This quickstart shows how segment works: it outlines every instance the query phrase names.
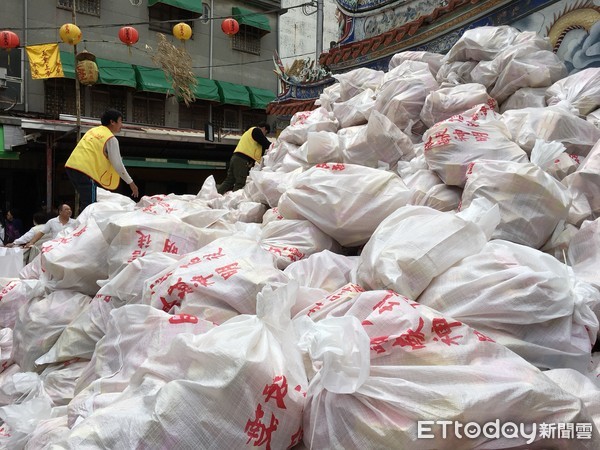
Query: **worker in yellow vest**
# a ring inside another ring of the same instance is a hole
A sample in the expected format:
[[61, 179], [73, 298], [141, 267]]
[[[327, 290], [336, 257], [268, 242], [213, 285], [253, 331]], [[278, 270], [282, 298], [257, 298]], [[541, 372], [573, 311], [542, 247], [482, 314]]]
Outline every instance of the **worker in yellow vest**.
[[120, 132], [122, 127], [122, 113], [113, 109], [107, 109], [101, 118], [101, 125], [91, 129], [82, 137], [65, 164], [65, 170], [74, 187], [79, 194], [79, 202], [80, 212], [87, 206], [96, 201], [96, 184], [107, 190], [113, 190], [117, 188], [121, 179], [128, 184], [132, 192], [132, 197], [137, 198], [139, 195], [138, 188], [123, 165], [118, 141], [114, 135]]
[[217, 186], [217, 190], [221, 195], [231, 190], [235, 191], [244, 187], [251, 168], [261, 159], [265, 151], [270, 147], [271, 143], [266, 137], [270, 132], [270, 126], [266, 123], [261, 123], [255, 127], [251, 127], [242, 135], [238, 144], [235, 149], [230, 161], [226, 177], [221, 184]]

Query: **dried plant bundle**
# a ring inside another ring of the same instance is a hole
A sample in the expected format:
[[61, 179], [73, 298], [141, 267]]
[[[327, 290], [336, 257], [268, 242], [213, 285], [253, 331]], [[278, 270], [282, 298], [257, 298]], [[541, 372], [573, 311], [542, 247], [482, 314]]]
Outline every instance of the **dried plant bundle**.
[[194, 88], [197, 84], [197, 80], [192, 70], [192, 59], [188, 52], [183, 48], [177, 48], [167, 40], [164, 34], [158, 33], [158, 47], [156, 52], [152, 57], [153, 62], [161, 67], [169, 81], [172, 85], [175, 95], [183, 100], [187, 106], [195, 100]]

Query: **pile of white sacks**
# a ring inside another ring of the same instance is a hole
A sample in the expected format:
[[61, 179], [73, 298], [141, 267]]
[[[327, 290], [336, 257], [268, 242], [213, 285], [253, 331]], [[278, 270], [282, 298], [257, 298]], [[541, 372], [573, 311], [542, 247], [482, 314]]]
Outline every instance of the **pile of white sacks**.
[[14, 279], [0, 279], [0, 447], [12, 449], [347, 449], [600, 448], [600, 358], [591, 351], [598, 337], [600, 298], [600, 67], [569, 74], [544, 38], [508, 27], [485, 27], [467, 31], [447, 55], [408, 51], [393, 56], [388, 73], [364, 68], [335, 76], [338, 82], [322, 92], [317, 110], [296, 114], [251, 175], [245, 189], [220, 196], [211, 177], [197, 195], [162, 195], [133, 200], [106, 192], [78, 218], [79, 228], [44, 245], [42, 254]]

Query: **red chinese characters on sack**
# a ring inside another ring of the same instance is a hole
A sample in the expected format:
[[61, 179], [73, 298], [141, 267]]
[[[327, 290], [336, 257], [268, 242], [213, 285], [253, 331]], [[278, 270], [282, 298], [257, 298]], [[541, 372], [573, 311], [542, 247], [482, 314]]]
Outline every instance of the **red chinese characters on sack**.
[[169, 278], [173, 273], [174, 272], [169, 272], [157, 279], [151, 284], [150, 285], [150, 289], [153, 289], [156, 285], [161, 284]]
[[214, 276], [215, 275], [211, 274], [207, 276], [204, 276], [200, 275], [194, 276], [190, 279], [195, 283], [192, 284], [196, 287], [203, 286], [203, 287], [207, 287], [214, 284], [214, 281], [210, 281], [208, 280]]
[[164, 246], [162, 251], [166, 253], [177, 254], [178, 254], [178, 250], [179, 250], [174, 242], [167, 238], [165, 241]]
[[192, 258], [185, 264], [181, 265], [182, 268], [189, 268], [190, 266], [198, 264], [204, 261], [209, 261], [221, 258], [227, 256], [223, 252], [223, 248], [218, 248], [217, 252], [210, 253], [200, 256], [195, 256]]
[[400, 305], [400, 301], [392, 301], [397, 299], [400, 295], [395, 292], [390, 290], [387, 293], [385, 297], [373, 307], [373, 310], [378, 310], [379, 314], [381, 314], [386, 311], [391, 311], [396, 306]]
[[334, 171], [341, 171], [345, 170], [345, 165], [342, 163], [331, 163], [333, 164], [327, 163], [320, 163], [315, 165], [315, 167], [320, 168], [328, 169]]
[[261, 404], [258, 404], [256, 408], [254, 420], [248, 420], [244, 430], [248, 437], [247, 444], [253, 441], [253, 446], [257, 447], [264, 445], [266, 450], [271, 450], [271, 435], [277, 428], [279, 421], [272, 412], [271, 415], [270, 422], [268, 426], [262, 421], [264, 414]]
[[486, 341], [491, 342], [495, 342], [494, 340], [480, 332], [476, 330], [473, 330], [475, 335], [478, 337], [479, 341], [485, 342]]
[[215, 269], [215, 272], [219, 275], [225, 280], [226, 280], [237, 273], [241, 268], [239, 266], [237, 262], [235, 262], [228, 265], [220, 267]]
[[271, 399], [275, 399], [277, 406], [281, 409], [286, 409], [284, 398], [287, 394], [288, 390], [287, 378], [283, 375], [274, 377], [272, 384], [268, 384], [264, 387], [263, 392], [264, 397], [265, 395], [265, 404]]
[[413, 350], [425, 348], [425, 337], [421, 330], [423, 329], [424, 324], [424, 320], [420, 316], [418, 326], [416, 330], [409, 329], [404, 333], [399, 336], [393, 343], [392, 346], [398, 345], [402, 347], [409, 346]]
[[145, 234], [141, 231], [140, 230], [136, 230], [136, 234], [138, 234], [138, 238], [137, 242], [138, 248], [142, 249], [145, 248], [149, 248], [151, 243], [151, 235], [149, 234]]
[[16, 282], [10, 281], [0, 292], [0, 301], [2, 301], [3, 297], [7, 295], [10, 291], [17, 287], [18, 284]]
[[190, 323], [194, 323], [192, 324], [198, 323], [198, 318], [195, 316], [188, 314], [178, 314], [171, 317], [169, 319], [169, 323], [173, 324]]
[[182, 300], [183, 300], [186, 294], [193, 292], [192, 286], [190, 286], [179, 277], [176, 283], [170, 286], [167, 291], [168, 295], [173, 295], [173, 292], [177, 291], [177, 297]]
[[449, 323], [445, 318], [434, 318], [432, 322], [432, 331], [438, 336], [433, 338], [434, 342], [439, 340], [449, 346], [453, 345], [459, 345], [455, 340], [462, 338], [463, 335], [451, 336], [453, 327], [457, 327], [462, 325], [462, 323], [457, 321]]

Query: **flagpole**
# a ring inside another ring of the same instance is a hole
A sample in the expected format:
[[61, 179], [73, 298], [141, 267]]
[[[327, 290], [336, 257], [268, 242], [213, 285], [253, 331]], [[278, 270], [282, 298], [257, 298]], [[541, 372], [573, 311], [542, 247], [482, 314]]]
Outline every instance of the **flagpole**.
[[[77, 58], [76, 60], [77, 52], [77, 47], [76, 43], [73, 47], [74, 54], [75, 68], [75, 83], [76, 105], [76, 143], [79, 142], [80, 137], [81, 125], [81, 119], [80, 88], [80, 84], [77, 75]], [[74, 25], [76, 25], [76, 6], [77, 0], [72, 0], [72, 20]]]
[[[76, 107], [76, 144], [79, 142], [81, 134], [81, 105], [80, 100], [81, 92], [80, 85], [77, 74], [77, 46], [76, 43], [73, 47], [74, 54], [75, 70], [75, 85]], [[78, 217], [79, 213], [79, 192], [75, 189], [74, 213], [74, 217]], [[76, 25], [76, 0], [72, 0], [72, 20], [74, 25]]]

